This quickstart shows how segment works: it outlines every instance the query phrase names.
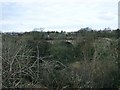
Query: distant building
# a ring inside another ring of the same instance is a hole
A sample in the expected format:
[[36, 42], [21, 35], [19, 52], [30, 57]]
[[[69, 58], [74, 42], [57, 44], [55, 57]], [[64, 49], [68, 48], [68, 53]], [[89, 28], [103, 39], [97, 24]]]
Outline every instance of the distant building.
[[118, 3], [118, 27], [120, 30], [120, 0]]
[[34, 28], [33, 31], [43, 31], [45, 29], [43, 28]]

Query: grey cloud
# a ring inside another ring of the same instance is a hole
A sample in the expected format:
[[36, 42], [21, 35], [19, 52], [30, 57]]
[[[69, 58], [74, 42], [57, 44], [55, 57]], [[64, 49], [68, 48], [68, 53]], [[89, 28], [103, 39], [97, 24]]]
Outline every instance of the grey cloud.
[[[117, 0], [115, 0], [115, 2], [111, 0], [107, 1], [109, 0], [103, 1], [105, 0], [91, 0], [87, 1], [79, 0], [69, 0], [71, 1], [63, 0], [38, 0], [29, 0], [30, 2], [23, 0], [20, 2], [13, 0], [17, 3], [13, 3], [11, 7], [8, 2], [8, 5], [4, 5], [4, 18], [7, 20], [11, 21], [16, 20], [14, 21], [19, 22], [14, 26], [10, 28], [17, 29], [17, 27], [20, 27], [23, 29], [27, 26], [28, 27], [33, 28], [45, 26], [43, 27], [49, 27], [56, 26], [56, 28], [66, 28], [67, 25], [70, 28], [74, 28], [78, 26], [89, 26], [98, 27], [98, 28], [103, 26], [103, 27], [108, 25], [109, 26], [110, 24], [112, 28], [113, 23], [118, 22], [116, 21], [117, 13]], [[20, 24], [22, 23], [24, 28], [22, 28]], [[6, 30], [8, 26], [8, 30], [9, 28], [9, 24], [6, 28], [5, 26]], [[114, 25], [113, 27], [115, 27], [115, 24]], [[109, 21], [109, 24], [108, 23]]]

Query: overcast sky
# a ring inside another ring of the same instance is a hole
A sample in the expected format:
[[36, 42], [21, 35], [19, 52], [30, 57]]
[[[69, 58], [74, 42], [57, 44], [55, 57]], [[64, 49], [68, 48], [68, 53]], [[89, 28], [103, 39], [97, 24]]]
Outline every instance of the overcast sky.
[[109, 27], [113, 29], [116, 29], [118, 26], [118, 0], [77, 0], [0, 0], [0, 9], [1, 7], [0, 14], [0, 29], [5, 32], [8, 31], [19, 31], [17, 32], [31, 31], [35, 28], [46, 28], [44, 29], [45, 31], [52, 30], [57, 30], [72, 31], [76, 31], [80, 29], [80, 28], [89, 27], [95, 29], [103, 29], [107, 27]]

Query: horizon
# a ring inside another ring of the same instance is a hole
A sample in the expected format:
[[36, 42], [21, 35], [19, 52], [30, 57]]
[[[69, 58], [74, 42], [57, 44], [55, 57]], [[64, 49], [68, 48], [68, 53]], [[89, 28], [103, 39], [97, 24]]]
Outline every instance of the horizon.
[[88, 27], [84, 27], [86, 28], [81, 28], [77, 30], [72, 29], [71, 31], [65, 31], [61, 29], [62, 30], [51, 29], [51, 30], [37, 29], [36, 28], [30, 31], [22, 31], [24, 32], [16, 31], [11, 32], [13, 31], [8, 32], [10, 31], [6, 32], [8, 31], [4, 32], [0, 32], [5, 34], [6, 33], [25, 33], [28, 32], [26, 33], [31, 32], [46, 32], [44, 33], [51, 32], [57, 32], [62, 33], [60, 32], [68, 33], [72, 33], [79, 32], [81, 30], [94, 31], [98, 32], [101, 31], [107, 31], [107, 32], [111, 31], [111, 32], [118, 29], [120, 30], [119, 28], [115, 29], [112, 29], [108, 27], [109, 28], [99, 29], [100, 30], [90, 28]]

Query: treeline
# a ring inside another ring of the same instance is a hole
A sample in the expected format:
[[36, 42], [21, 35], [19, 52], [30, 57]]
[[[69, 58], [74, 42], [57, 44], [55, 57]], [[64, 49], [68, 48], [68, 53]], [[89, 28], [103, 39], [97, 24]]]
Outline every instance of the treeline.
[[91, 37], [89, 36], [96, 38], [100, 37], [113, 38], [119, 38], [120, 36], [120, 30], [118, 29], [114, 30], [108, 29], [110, 30], [106, 30], [106, 28], [103, 30], [93, 30], [88, 27], [84, 28], [82, 28], [79, 30], [74, 32], [70, 32], [60, 31], [62, 32], [54, 31], [46, 31], [48, 32], [40, 31], [36, 31], [26, 32], [22, 33], [12, 32], [3, 33], [3, 36], [5, 34], [6, 35], [19, 36], [28, 35], [32, 35], [30, 36], [36, 35], [37, 38], [42, 39], [48, 40], [59, 39], [76, 39], [78, 37], [85, 37], [86, 36]]

